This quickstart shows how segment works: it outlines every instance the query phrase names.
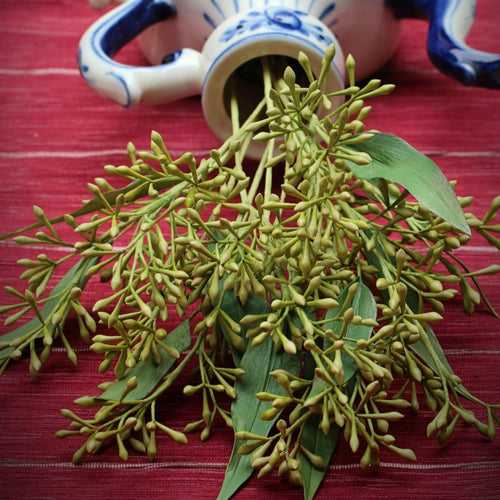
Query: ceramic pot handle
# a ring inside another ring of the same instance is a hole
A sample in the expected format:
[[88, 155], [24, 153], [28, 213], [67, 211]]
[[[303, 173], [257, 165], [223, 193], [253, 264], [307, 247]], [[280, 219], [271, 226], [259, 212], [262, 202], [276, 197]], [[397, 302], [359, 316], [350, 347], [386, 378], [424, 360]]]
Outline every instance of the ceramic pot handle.
[[429, 19], [430, 25], [428, 39], [428, 50], [430, 58], [440, 70], [467, 85], [473, 85], [492, 88], [500, 88], [500, 54], [495, 54], [473, 49], [465, 43], [465, 39], [473, 23], [475, 14], [476, 0], [404, 0], [392, 0], [393, 5], [402, 17], [421, 17]]
[[166, 56], [164, 62], [157, 66], [134, 67], [118, 63], [111, 58], [114, 54], [149, 26], [175, 16], [176, 10], [171, 0], [132, 0], [116, 8], [98, 20], [86, 31], [80, 42], [78, 60], [81, 73], [90, 86], [103, 95], [127, 107], [140, 102], [155, 104], [168, 102], [185, 97], [199, 94], [201, 87], [201, 54], [191, 49], [183, 49]]

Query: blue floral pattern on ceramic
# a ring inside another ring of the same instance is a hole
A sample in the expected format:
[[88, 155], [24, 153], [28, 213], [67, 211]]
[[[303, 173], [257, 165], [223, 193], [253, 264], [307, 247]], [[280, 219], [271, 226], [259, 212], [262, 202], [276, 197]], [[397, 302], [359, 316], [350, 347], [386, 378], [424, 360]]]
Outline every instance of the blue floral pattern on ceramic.
[[89, 69], [88, 65], [84, 64], [82, 60], [82, 51], [81, 46], [78, 50], [77, 56], [77, 60], [78, 66], [81, 76], [85, 79], [87, 78], [87, 74], [89, 70]]
[[[207, 0], [129, 0], [99, 20], [86, 32], [81, 41], [82, 50], [78, 61], [81, 73], [85, 80], [100, 93], [126, 106], [141, 102], [159, 103], [196, 94], [202, 91], [208, 68], [238, 45], [251, 48], [254, 41], [261, 43], [269, 36], [270, 45], [279, 40], [277, 51], [293, 47], [295, 56], [296, 45], [314, 47], [319, 54], [338, 37], [342, 41], [344, 51], [355, 54], [361, 37], [356, 34], [358, 22], [363, 26], [369, 39], [374, 40], [380, 35], [380, 42], [358, 48], [366, 51], [365, 68], [360, 65], [359, 70], [365, 76], [376, 70], [391, 56], [398, 43], [398, 18], [417, 17], [429, 20], [428, 52], [434, 64], [444, 72], [469, 85], [500, 88], [500, 55], [475, 50], [466, 44], [466, 37], [474, 18], [474, 9], [477, 0]], [[155, 31], [144, 37], [145, 44], [143, 48], [148, 59], [156, 65], [151, 67], [129, 67], [112, 59], [118, 50], [149, 27]], [[162, 43], [169, 38], [169, 30], [173, 26], [162, 22], [177, 16], [181, 19], [190, 19], [185, 34], [192, 45], [179, 51], [168, 42], [163, 53]], [[385, 8], [392, 10], [397, 16], [386, 15]], [[154, 47], [153, 39], [161, 42]]]
[[78, 67], [80, 74], [89, 85], [93, 85], [93, 79], [89, 77], [89, 71], [90, 69], [88, 65], [83, 62], [82, 50], [80, 46], [77, 53], [77, 61]]
[[245, 18], [240, 20], [237, 24], [226, 30], [220, 38], [220, 42], [226, 42], [237, 36], [253, 31], [263, 27], [272, 28], [287, 32], [299, 32], [305, 36], [315, 38], [322, 43], [329, 44], [333, 43], [333, 39], [322, 26], [306, 22], [302, 19], [308, 16], [304, 11], [288, 9], [283, 7], [270, 7], [261, 11], [252, 11], [248, 12]]

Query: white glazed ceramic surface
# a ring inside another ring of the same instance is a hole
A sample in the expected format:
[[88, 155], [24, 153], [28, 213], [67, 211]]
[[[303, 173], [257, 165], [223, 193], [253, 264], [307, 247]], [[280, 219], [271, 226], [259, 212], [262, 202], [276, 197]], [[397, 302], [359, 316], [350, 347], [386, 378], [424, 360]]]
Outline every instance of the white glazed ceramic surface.
[[[79, 55], [81, 72], [89, 84], [100, 93], [126, 106], [141, 102], [155, 104], [201, 93], [204, 112], [209, 125], [220, 138], [226, 138], [232, 130], [228, 109], [226, 85], [232, 74], [248, 61], [267, 55], [287, 56], [295, 59], [300, 50], [309, 56], [314, 70], [318, 72], [324, 52], [333, 43], [338, 49], [325, 85], [328, 90], [337, 90], [344, 86], [344, 55], [335, 37], [324, 22], [334, 22], [332, 2], [316, 1], [324, 10], [317, 15], [307, 14], [305, 3], [317, 4], [308, 0], [304, 2], [292, 0], [285, 1], [209, 0], [204, 1], [184, 0], [176, 2], [176, 15], [169, 21], [156, 24], [145, 37], [163, 36], [163, 32], [169, 33], [164, 42], [148, 45], [156, 50], [156, 56], [150, 58], [159, 65], [151, 67], [131, 67], [113, 61], [108, 55], [121, 45], [120, 38], [124, 30], [133, 29], [138, 16], [155, 16], [153, 9], [171, 8], [172, 2], [148, 0], [149, 11], [143, 8], [145, 1], [132, 0], [110, 12], [89, 29], [82, 38]], [[240, 101], [250, 109], [259, 99], [240, 89]], [[168, 63], [163, 59], [168, 52], [172, 52]]]
[[[209, 0], [177, 0], [176, 5], [178, 13], [175, 19], [165, 21], [149, 28], [140, 35], [139, 42], [142, 50], [149, 62], [156, 65], [162, 61], [166, 53], [185, 47], [200, 50], [213, 28], [202, 15], [206, 14], [214, 25], [218, 25], [235, 14], [236, 3], [240, 12], [252, 9], [256, 10], [276, 6], [302, 10], [319, 19], [334, 33], [345, 55], [351, 53], [356, 59], [359, 78], [366, 77], [384, 65], [394, 53], [399, 43], [400, 24], [396, 19], [393, 12], [385, 6], [385, 0], [296, 0], [220, 0], [213, 2]], [[182, 29], [189, 25], [192, 29]], [[200, 9], [204, 10], [200, 17]]]
[[[222, 119], [216, 112], [222, 109], [220, 95], [232, 71], [249, 59], [268, 54], [295, 56], [300, 49], [307, 52], [315, 64], [329, 43], [335, 43], [339, 50], [330, 75], [329, 85], [331, 89], [341, 84], [342, 69], [341, 52], [353, 54], [357, 61], [357, 77], [364, 78], [384, 65], [398, 47], [400, 19], [407, 17], [430, 20], [427, 47], [430, 59], [440, 70], [467, 85], [500, 88], [500, 55], [479, 51], [468, 46], [465, 40], [474, 19], [476, 0], [126, 0], [125, 5], [112, 11], [91, 26], [80, 42], [79, 61], [82, 74], [89, 84], [102, 94], [126, 106], [140, 102], [160, 103], [202, 93], [205, 111], [216, 118], [206, 117], [220, 136]], [[113, 61], [112, 56], [137, 35], [143, 52], [154, 67], [129, 67]], [[90, 0], [93, 5], [100, 6], [125, 0]]]
[[[327, 47], [334, 43], [338, 49], [326, 84], [329, 91], [344, 85], [343, 52], [353, 54], [357, 61], [357, 77], [362, 78], [374, 72], [390, 59], [398, 45], [400, 24], [398, 17], [427, 17], [430, 21], [428, 51], [432, 60], [441, 70], [468, 85], [500, 87], [500, 56], [471, 49], [465, 44], [465, 37], [473, 21], [475, 0], [149, 0], [129, 0], [93, 24], [81, 39], [79, 54], [80, 69], [87, 82], [100, 93], [126, 106], [141, 102], [154, 104], [167, 102], [201, 93], [206, 119], [213, 130], [224, 139], [230, 132], [226, 87], [230, 78], [237, 70], [242, 85], [238, 87], [240, 104], [246, 101], [249, 108], [257, 101], [241, 75], [255, 79], [255, 67], [251, 75], [239, 68], [249, 61], [265, 55], [275, 55], [295, 58], [300, 50], [307, 52], [316, 70]], [[154, 66], [132, 67], [117, 63], [111, 58], [118, 50], [137, 35], [145, 55]], [[105, 0], [91, 0], [98, 3]]]
[[[229, 136], [232, 129], [229, 113], [229, 108], [225, 93], [227, 83], [232, 74], [247, 62], [268, 55], [287, 56], [295, 60], [299, 51], [305, 52], [311, 60], [313, 71], [318, 75], [322, 58], [326, 49], [337, 40], [317, 18], [303, 13], [285, 12], [277, 7], [269, 7], [264, 11], [245, 11], [224, 21], [210, 36], [204, 46], [202, 54], [203, 75], [202, 88], [202, 103], [205, 116], [211, 128], [222, 138]], [[324, 88], [334, 91], [344, 86], [344, 56], [339, 46]], [[257, 103], [260, 97], [258, 93], [254, 94], [250, 84], [247, 88], [242, 88], [243, 82], [239, 81], [236, 86], [240, 106], [251, 108]], [[249, 149], [251, 155], [255, 152]]]

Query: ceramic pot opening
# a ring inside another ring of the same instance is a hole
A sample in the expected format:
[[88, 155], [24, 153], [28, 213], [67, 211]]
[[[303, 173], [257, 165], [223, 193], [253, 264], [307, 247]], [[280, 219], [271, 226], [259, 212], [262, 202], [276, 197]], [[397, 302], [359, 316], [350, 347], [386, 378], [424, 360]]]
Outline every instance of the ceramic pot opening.
[[[263, 58], [257, 57], [244, 63], [233, 72], [225, 84], [223, 96], [225, 110], [230, 121], [231, 117], [231, 97], [234, 91], [238, 102], [240, 119], [240, 123], [244, 122], [262, 99], [264, 95], [264, 88], [262, 62]], [[273, 81], [281, 79], [287, 66], [289, 66], [295, 71], [297, 82], [300, 86], [308, 87], [309, 83], [307, 77], [304, 71], [297, 60], [291, 57], [278, 55], [270, 55], [265, 57], [268, 59]], [[265, 117], [265, 112], [263, 112], [261, 117]]]
[[[247, 118], [264, 95], [264, 86], [261, 62], [263, 57], [273, 58], [270, 64], [273, 74], [281, 78], [287, 65], [291, 66], [296, 74], [296, 82], [304, 86], [308, 86], [308, 80], [297, 59], [298, 53], [302, 51], [309, 57], [313, 74], [319, 75], [323, 54], [320, 50], [313, 50], [303, 44], [284, 38], [270, 39], [266, 37], [258, 40], [252, 40], [252, 44], [240, 44], [231, 50], [229, 50], [208, 69], [202, 91], [202, 105], [207, 122], [216, 135], [223, 140], [230, 136], [232, 132], [230, 105], [231, 94], [233, 87], [238, 99], [240, 124]], [[325, 82], [325, 89], [333, 91], [344, 87], [344, 76], [343, 55], [340, 47]], [[263, 151], [264, 145], [259, 142], [252, 142], [247, 151], [249, 157], [259, 158]], [[344, 99], [340, 97], [335, 99], [339, 105]]]

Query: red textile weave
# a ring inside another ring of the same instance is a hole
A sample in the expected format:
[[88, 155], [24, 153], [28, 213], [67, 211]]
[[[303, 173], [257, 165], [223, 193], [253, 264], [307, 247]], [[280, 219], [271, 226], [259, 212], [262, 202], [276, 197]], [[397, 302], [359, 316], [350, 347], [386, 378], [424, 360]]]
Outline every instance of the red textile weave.
[[[195, 98], [165, 106], [123, 109], [94, 94], [79, 76], [75, 61], [76, 44], [84, 29], [101, 14], [91, 11], [86, 0], [0, 0], [0, 197], [2, 207], [0, 233], [32, 222], [31, 204], [40, 204], [50, 216], [73, 210], [86, 195], [85, 184], [101, 174], [103, 164], [125, 162], [125, 144], [131, 139], [140, 149], [148, 146], [151, 128], [162, 133], [174, 153], [188, 149], [202, 155], [218, 144], [204, 122], [199, 99]], [[31, 499], [116, 500], [146, 498], [150, 500], [216, 498], [232, 446], [232, 435], [219, 423], [211, 440], [203, 445], [194, 434], [186, 447], [163, 438], [159, 445], [159, 458], [154, 464], [134, 455], [128, 463], [121, 463], [110, 450], [75, 468], [70, 462], [77, 440], [57, 440], [52, 434], [66, 423], [57, 410], [72, 406], [76, 396], [93, 393], [101, 379], [96, 373], [98, 357], [81, 346], [78, 369], [73, 369], [61, 349], [54, 353], [36, 382], [29, 379], [26, 360], [14, 364], [0, 379], [0, 498], [7, 500]], [[483, 212], [491, 198], [500, 192], [500, 91], [464, 87], [438, 73], [428, 60], [424, 49], [426, 28], [423, 22], [405, 22], [400, 50], [380, 77], [398, 85], [393, 97], [378, 99], [369, 126], [401, 136], [416, 147], [432, 155], [448, 177], [459, 179], [458, 194], [474, 194], [478, 210]], [[500, 438], [489, 444], [472, 429], [463, 427], [446, 449], [424, 437], [429, 412], [423, 411], [397, 428], [400, 445], [414, 448], [419, 458], [416, 464], [405, 463], [393, 455], [384, 454], [378, 474], [363, 473], [345, 446], [341, 446], [317, 498], [392, 499], [500, 499]], [[457, 302], [448, 309], [446, 321], [439, 325], [437, 332], [454, 368], [473, 392], [483, 399], [500, 401], [500, 323], [483, 311], [472, 318], [464, 316]], [[478, 22], [470, 38], [477, 48], [499, 51], [498, 34], [500, 11], [499, 0], [481, 0], [478, 4]], [[270, 476], [261, 481], [252, 480], [235, 498], [300, 499], [302, 493]], [[178, 429], [199, 415], [200, 400], [184, 401], [178, 392], [163, 403], [163, 412], [170, 425]], [[0, 244], [0, 285], [17, 284], [15, 259], [36, 254], [37, 248], [18, 248], [9, 242]], [[473, 268], [499, 261], [497, 253], [478, 240], [460, 254]], [[500, 276], [481, 280], [493, 304], [500, 310]], [[119, 56], [130, 63], [145, 64], [135, 44]]]

